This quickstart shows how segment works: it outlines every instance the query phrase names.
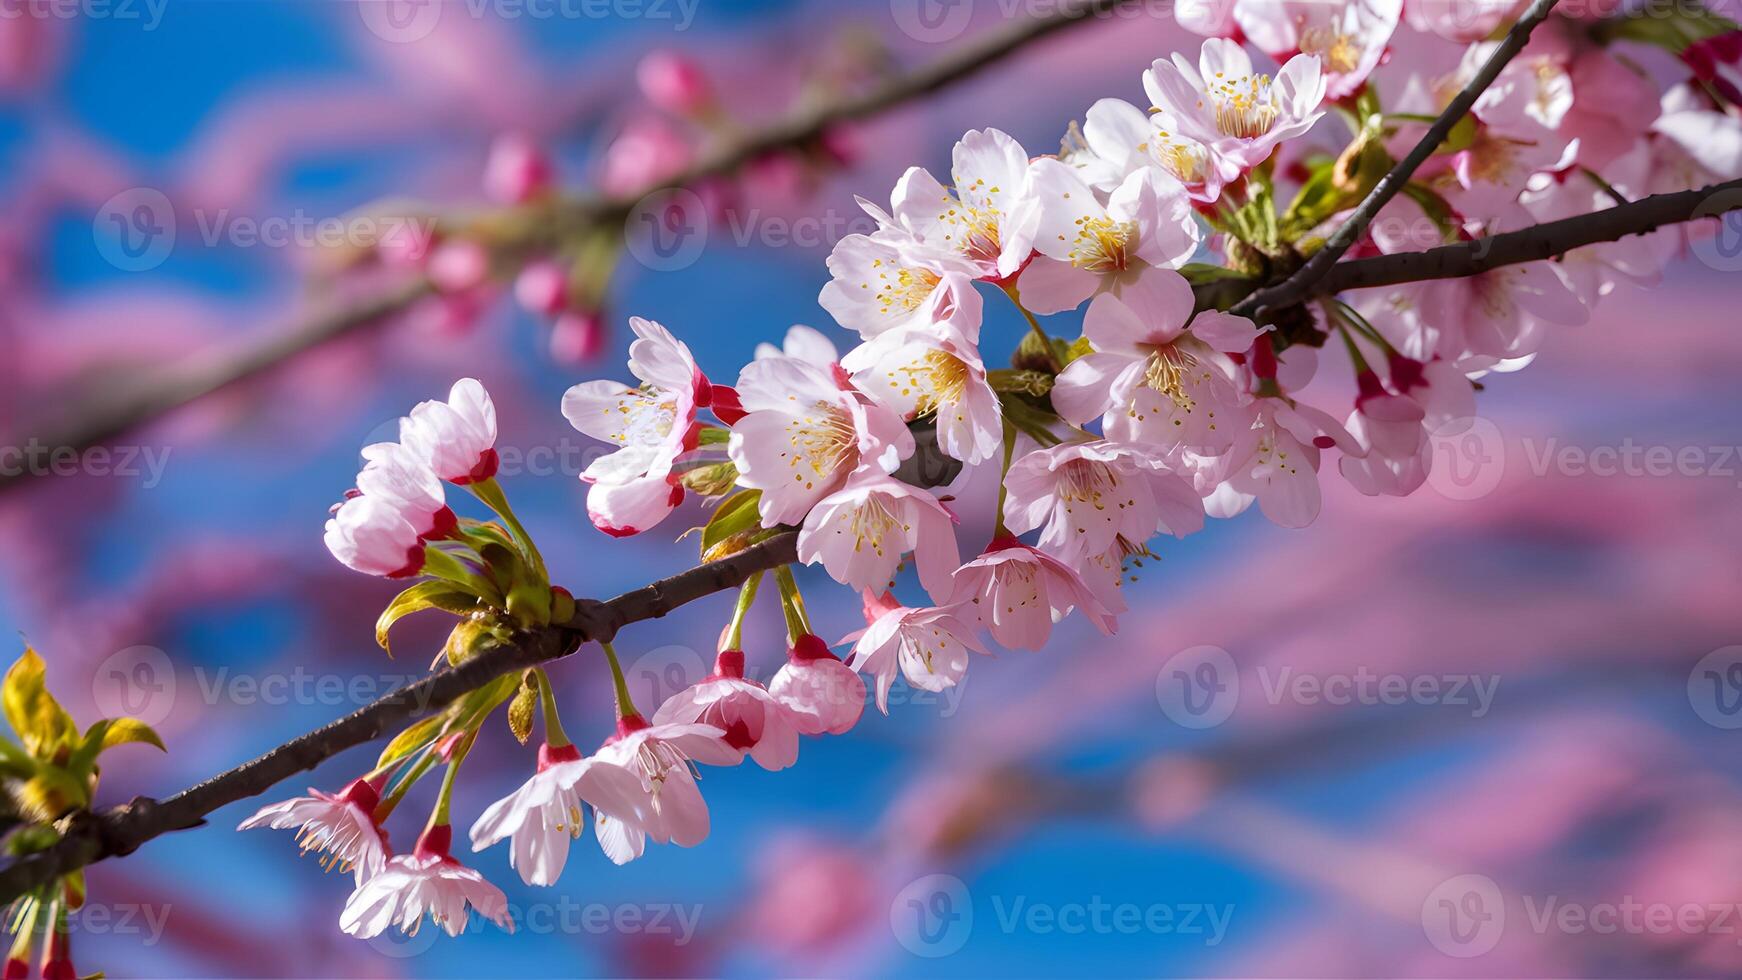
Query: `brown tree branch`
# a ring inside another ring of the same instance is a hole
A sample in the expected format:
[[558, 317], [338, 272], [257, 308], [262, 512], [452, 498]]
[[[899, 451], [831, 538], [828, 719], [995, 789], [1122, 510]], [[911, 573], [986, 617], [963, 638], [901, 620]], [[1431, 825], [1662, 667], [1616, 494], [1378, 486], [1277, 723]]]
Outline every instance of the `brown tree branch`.
[[699, 566], [605, 602], [582, 600], [569, 622], [522, 633], [514, 643], [489, 648], [471, 660], [407, 686], [325, 726], [275, 748], [253, 760], [204, 781], [161, 802], [143, 797], [101, 813], [79, 812], [69, 818], [62, 840], [49, 848], [18, 858], [0, 871], [0, 906], [75, 869], [106, 858], [129, 854], [147, 841], [169, 832], [197, 827], [216, 809], [263, 792], [295, 774], [312, 769], [335, 754], [377, 738], [405, 722], [431, 714], [502, 675], [570, 655], [588, 641], [608, 642], [628, 624], [660, 617], [700, 598], [738, 586], [753, 574], [796, 561], [797, 531], [785, 531], [732, 557]]
[[[868, 92], [797, 110], [782, 120], [721, 146], [690, 168], [644, 194], [693, 185], [708, 178], [733, 173], [747, 163], [772, 153], [812, 146], [833, 126], [874, 116], [958, 82], [1063, 29], [1106, 14], [1136, 0], [1062, 0], [1052, 14], [1015, 21], [989, 32], [923, 67], [880, 84]], [[350, 307], [325, 313], [282, 332], [219, 363], [169, 373], [111, 401], [75, 409], [63, 422], [42, 432], [12, 432], [9, 444], [21, 447], [32, 440], [51, 448], [78, 451], [101, 445], [211, 393], [259, 377], [299, 355], [326, 342], [376, 324], [431, 292], [421, 281]], [[521, 260], [585, 230], [624, 221], [642, 198], [582, 198], [459, 223], [509, 230], [502, 252]], [[22, 484], [36, 473], [29, 466], [0, 474], [0, 493]]]
[[1264, 310], [1290, 307], [1311, 295], [1314, 286], [1363, 235], [1385, 205], [1409, 182], [1415, 171], [1440, 147], [1509, 62], [1523, 49], [1536, 26], [1546, 19], [1558, 0], [1536, 0], [1465, 87], [1454, 98], [1411, 151], [1384, 176], [1316, 254], [1284, 282], [1254, 292], [1230, 311], [1236, 314], [1253, 318]]
[[1605, 210], [1532, 226], [1524, 229], [1424, 251], [1380, 256], [1340, 263], [1311, 287], [1310, 295], [1327, 295], [1349, 290], [1476, 275], [1503, 266], [1555, 258], [1580, 247], [1616, 241], [1632, 235], [1649, 233], [1665, 226], [1705, 218], [1715, 218], [1742, 208], [1742, 178], [1700, 189], [1656, 195]]

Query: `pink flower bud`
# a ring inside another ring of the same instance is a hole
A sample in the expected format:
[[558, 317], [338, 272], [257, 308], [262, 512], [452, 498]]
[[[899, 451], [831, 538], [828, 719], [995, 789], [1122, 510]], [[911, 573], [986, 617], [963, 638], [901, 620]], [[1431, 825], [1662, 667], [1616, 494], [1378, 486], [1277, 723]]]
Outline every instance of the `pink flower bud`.
[[606, 193], [617, 196], [632, 195], [664, 182], [684, 170], [694, 159], [695, 151], [686, 138], [670, 124], [656, 117], [649, 116], [634, 120], [611, 144], [606, 152], [601, 184]]
[[522, 204], [536, 197], [552, 185], [553, 169], [543, 149], [523, 134], [509, 133], [498, 137], [491, 147], [483, 178], [485, 193], [493, 200], [503, 204]]
[[496, 412], [489, 394], [476, 379], [466, 378], [455, 383], [446, 402], [426, 401], [413, 408], [409, 416], [401, 420], [400, 441], [442, 479], [461, 485], [492, 478], [497, 470], [498, 458], [493, 446], [497, 436]]
[[842, 734], [856, 725], [864, 709], [866, 689], [863, 679], [830, 652], [825, 642], [814, 635], [807, 634], [798, 639], [789, 652], [789, 662], [778, 671], [768, 687], [769, 692], [788, 709], [799, 732], [806, 735]]
[[362, 453], [367, 463], [356, 479], [361, 494], [373, 497], [393, 508], [427, 540], [444, 538], [457, 528], [457, 517], [445, 503], [445, 496], [440, 479], [415, 453], [399, 443], [381, 443], [365, 447]]
[[325, 527], [325, 543], [335, 558], [352, 569], [367, 574], [392, 578], [401, 578], [417, 574], [424, 566], [424, 544], [414, 527], [404, 519], [392, 505], [380, 499], [364, 495], [346, 500]]
[[549, 342], [552, 357], [560, 363], [576, 364], [595, 359], [604, 348], [605, 328], [602, 318], [596, 313], [568, 312], [558, 317], [553, 323]]
[[544, 260], [530, 264], [521, 271], [514, 285], [515, 296], [520, 305], [529, 312], [543, 316], [554, 316], [560, 313], [567, 304], [567, 273], [559, 263], [551, 260]]
[[428, 259], [427, 274], [432, 283], [440, 290], [447, 293], [463, 292], [483, 284], [489, 272], [489, 255], [482, 246], [469, 240], [452, 240], [437, 246]]
[[655, 51], [643, 57], [637, 68], [637, 81], [644, 96], [654, 105], [668, 112], [682, 116], [698, 115], [707, 110], [713, 103], [712, 87], [700, 66], [685, 56], [669, 51]]

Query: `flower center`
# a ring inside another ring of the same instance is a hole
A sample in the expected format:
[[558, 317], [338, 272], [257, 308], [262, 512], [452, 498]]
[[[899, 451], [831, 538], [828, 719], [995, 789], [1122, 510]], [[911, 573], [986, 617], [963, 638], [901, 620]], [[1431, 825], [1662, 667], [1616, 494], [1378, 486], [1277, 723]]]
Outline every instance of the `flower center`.
[[907, 527], [890, 508], [886, 496], [877, 492], [868, 496], [862, 505], [843, 515], [842, 520], [847, 526], [847, 532], [854, 537], [854, 551], [862, 551], [867, 543], [877, 555], [883, 556], [883, 542], [890, 533], [898, 528], [907, 531]]
[[1172, 345], [1157, 347], [1151, 354], [1146, 369], [1144, 381], [1146, 386], [1172, 401], [1178, 410], [1189, 412], [1195, 407], [1196, 401], [1187, 391], [1185, 385], [1186, 376], [1195, 369], [1196, 359], [1191, 354]]
[[1110, 468], [1101, 463], [1080, 459], [1071, 461], [1062, 466], [1059, 493], [1068, 510], [1074, 503], [1088, 503], [1097, 510], [1105, 510], [1104, 497], [1115, 492], [1117, 480]]
[[1079, 268], [1098, 273], [1118, 272], [1127, 269], [1128, 245], [1137, 235], [1138, 229], [1136, 221], [1119, 222], [1106, 216], [1078, 218], [1078, 236], [1069, 254], [1071, 263]]
[[610, 438], [622, 445], [643, 445], [661, 442], [672, 432], [677, 416], [677, 401], [667, 393], [644, 388], [625, 390], [614, 409], [606, 409], [618, 413], [619, 431]]
[[794, 480], [809, 489], [814, 488], [814, 481], [851, 468], [857, 454], [857, 433], [850, 415], [843, 408], [819, 400], [814, 407], [814, 413], [792, 418], [785, 427], [792, 451], [788, 456], [788, 464], [797, 471], [803, 463], [810, 473], [794, 472]]
[[1355, 35], [1345, 33], [1334, 25], [1322, 25], [1306, 29], [1301, 35], [1299, 47], [1302, 53], [1319, 56], [1328, 71], [1338, 74], [1351, 73], [1359, 67], [1362, 54], [1364, 49]]
[[[938, 285], [940, 278], [936, 273], [924, 269], [900, 268], [891, 273], [887, 271], [879, 271], [878, 276], [880, 283], [875, 296], [881, 315], [903, 315], [914, 311], [922, 305]], [[874, 261], [874, 267], [881, 269], [885, 263], [881, 259]]]
[[944, 350], [930, 350], [919, 359], [891, 372], [891, 379], [903, 385], [902, 392], [903, 397], [918, 393], [915, 409], [915, 418], [934, 414], [944, 405], [957, 404], [963, 399], [970, 374], [968, 364]]
[[1158, 130], [1147, 147], [1150, 156], [1162, 169], [1187, 186], [1201, 184], [1205, 181], [1208, 171], [1208, 154], [1201, 144], [1191, 141], [1175, 138], [1167, 130]]
[[1228, 136], [1243, 139], [1254, 139], [1269, 133], [1280, 113], [1273, 96], [1271, 78], [1267, 75], [1248, 74], [1229, 79], [1219, 75], [1209, 85], [1207, 95], [1214, 109], [1216, 125], [1219, 131]]

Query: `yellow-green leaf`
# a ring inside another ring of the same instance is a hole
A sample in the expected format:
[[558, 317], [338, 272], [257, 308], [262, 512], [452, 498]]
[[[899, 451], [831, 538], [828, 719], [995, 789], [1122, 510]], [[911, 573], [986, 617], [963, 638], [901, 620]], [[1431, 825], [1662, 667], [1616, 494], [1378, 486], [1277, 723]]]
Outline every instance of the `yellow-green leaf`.
[[27, 648], [22, 656], [9, 670], [0, 689], [0, 700], [8, 720], [21, 739], [27, 751], [39, 758], [45, 758], [57, 745], [75, 739], [77, 730], [71, 717], [46, 689], [44, 662], [34, 650]]
[[448, 715], [444, 713], [422, 719], [403, 730], [386, 746], [379, 757], [377, 769], [406, 756], [431, 741]]
[[761, 494], [760, 490], [744, 490], [727, 497], [719, 506], [703, 530], [700, 545], [701, 552], [706, 555], [719, 543], [733, 536], [760, 526], [759, 505]]
[[426, 581], [408, 588], [393, 599], [379, 617], [376, 626], [377, 643], [391, 656], [388, 632], [398, 620], [412, 613], [432, 608], [436, 608], [462, 615], [476, 606], [473, 596], [451, 583], [443, 581]]
[[167, 749], [161, 738], [152, 727], [135, 718], [125, 716], [107, 720], [107, 727], [102, 736], [99, 753], [122, 744], [139, 743], [149, 744], [167, 753]]

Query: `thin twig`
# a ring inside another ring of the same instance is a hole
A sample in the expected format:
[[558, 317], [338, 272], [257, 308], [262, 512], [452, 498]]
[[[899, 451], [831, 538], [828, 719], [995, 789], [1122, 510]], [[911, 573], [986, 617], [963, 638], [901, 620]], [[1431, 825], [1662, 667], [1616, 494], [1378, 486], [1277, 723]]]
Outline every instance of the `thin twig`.
[[[874, 116], [958, 82], [1063, 29], [1106, 14], [1136, 0], [1063, 0], [1052, 14], [1013, 22], [959, 47], [930, 64], [880, 84], [868, 92], [799, 110], [767, 127], [719, 147], [679, 175], [637, 197], [574, 199], [477, 220], [479, 225], [493, 224], [515, 229], [503, 244], [504, 255], [521, 261], [579, 232], [624, 221], [647, 194], [688, 186], [737, 171], [747, 163], [776, 152], [812, 146], [834, 126]], [[263, 375], [309, 349], [376, 323], [431, 293], [428, 286], [420, 282], [318, 317], [288, 329], [220, 363], [167, 374], [116, 400], [75, 410], [62, 425], [44, 433], [16, 432], [9, 444], [22, 447], [31, 440], [60, 451], [80, 451], [103, 444], [209, 394]], [[0, 493], [22, 484], [37, 473], [33, 467], [18, 467], [0, 475]]]
[[1442, 144], [1506, 66], [1523, 49], [1536, 26], [1546, 19], [1558, 0], [1537, 0], [1514, 26], [1467, 85], [1454, 98], [1412, 150], [1385, 175], [1317, 253], [1285, 281], [1253, 293], [1230, 311], [1241, 316], [1255, 316], [1265, 310], [1287, 308], [1311, 295], [1314, 286], [1364, 233], [1383, 207], [1407, 184], [1416, 171]]
[[586, 641], [610, 641], [623, 626], [663, 616], [702, 597], [736, 587], [754, 574], [795, 562], [797, 531], [786, 531], [737, 555], [697, 567], [605, 602], [582, 601], [570, 622], [523, 633], [512, 643], [491, 648], [460, 666], [440, 672], [382, 698], [346, 716], [160, 802], [142, 797], [99, 814], [80, 812], [69, 818], [62, 840], [47, 849], [21, 857], [0, 871], [0, 906], [68, 872], [106, 858], [127, 854], [164, 833], [200, 826], [207, 815], [228, 804], [257, 795], [347, 749], [380, 737], [396, 726], [437, 711], [500, 676], [572, 654]]

